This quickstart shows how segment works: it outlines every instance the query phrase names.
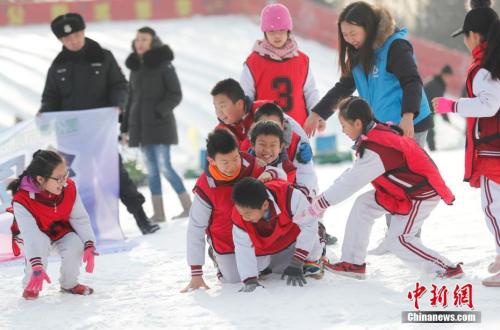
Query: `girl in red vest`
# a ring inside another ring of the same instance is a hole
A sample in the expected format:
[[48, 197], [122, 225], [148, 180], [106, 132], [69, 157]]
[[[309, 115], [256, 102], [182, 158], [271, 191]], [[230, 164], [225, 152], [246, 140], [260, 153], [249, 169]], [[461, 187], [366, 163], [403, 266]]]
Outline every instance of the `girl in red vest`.
[[455, 112], [467, 118], [466, 152], [464, 181], [468, 181], [472, 187], [479, 187], [481, 191], [481, 199], [487, 225], [494, 237], [497, 255], [494, 261], [488, 268], [489, 272], [496, 274], [483, 280], [483, 286], [500, 286], [500, 110], [500, 21], [496, 12], [488, 7], [473, 9], [467, 14], [462, 27], [451, 36], [464, 35], [464, 43], [471, 52], [473, 57], [473, 62], [469, 68], [466, 83], [468, 97], [456, 100], [452, 100], [440, 97], [434, 99], [433, 104], [437, 113], [444, 113]]
[[232, 194], [232, 198], [235, 204], [232, 214], [233, 226], [232, 233], [235, 246], [235, 253], [237, 268], [244, 286], [240, 291], [249, 292], [253, 291], [259, 286], [258, 279], [259, 272], [269, 270], [274, 273], [282, 273], [282, 279], [287, 278], [287, 285], [302, 286], [306, 283], [304, 271], [304, 266], [307, 261], [315, 261], [320, 258], [322, 249], [319, 241], [317, 216], [298, 217], [307, 210], [309, 203], [304, 194], [282, 179], [269, 181], [264, 184], [253, 178], [244, 178], [235, 185]]
[[309, 111], [319, 100], [319, 94], [309, 66], [309, 57], [299, 50], [296, 42], [291, 33], [293, 27], [291, 16], [286, 6], [278, 3], [266, 5], [261, 13], [261, 29], [264, 34], [264, 39], [256, 41], [251, 53], [246, 60], [240, 81], [245, 94], [252, 100], [270, 100], [278, 102], [285, 112], [294, 119], [302, 126], [308, 116]]
[[370, 234], [374, 220], [386, 214], [393, 214], [392, 221], [387, 233], [387, 248], [401, 259], [427, 271], [446, 278], [463, 276], [460, 264], [454, 264], [438, 253], [426, 247], [416, 235], [425, 220], [442, 198], [448, 205], [454, 201], [454, 196], [444, 182], [436, 166], [424, 150], [420, 148], [414, 140], [402, 135], [401, 129], [395, 126], [389, 126], [375, 122], [371, 108], [364, 100], [358, 97], [349, 97], [339, 105], [339, 119], [344, 133], [354, 141], [357, 158], [351, 169], [345, 172], [335, 181], [333, 185], [315, 199], [307, 211], [305, 215], [320, 215], [330, 206], [342, 202], [370, 182], [375, 189], [358, 196], [353, 206], [346, 225], [341, 261], [334, 264], [324, 264], [327, 269], [343, 275], [365, 278], [365, 261]]
[[[68, 178], [69, 170], [60, 155], [55, 152], [46, 150], [39, 150], [33, 154], [33, 159], [27, 168], [17, 179], [10, 183], [8, 187], [13, 193], [13, 212], [15, 217], [13, 225], [13, 233], [17, 235], [16, 242], [22, 242], [18, 235], [22, 235], [26, 263], [23, 283], [24, 291], [22, 296], [26, 299], [36, 299], [42, 289], [43, 281], [51, 282], [46, 270], [48, 265], [47, 259], [51, 251], [51, 247], [56, 247], [61, 257], [61, 270], [60, 285], [63, 292], [82, 295], [88, 295], [93, 293], [93, 288], [78, 283], [79, 270], [83, 260], [86, 264], [86, 271], [92, 273], [94, 268], [95, 238], [87, 213], [78, 195], [75, 184], [72, 180]], [[17, 256], [20, 252], [16, 244], [13, 251]]]

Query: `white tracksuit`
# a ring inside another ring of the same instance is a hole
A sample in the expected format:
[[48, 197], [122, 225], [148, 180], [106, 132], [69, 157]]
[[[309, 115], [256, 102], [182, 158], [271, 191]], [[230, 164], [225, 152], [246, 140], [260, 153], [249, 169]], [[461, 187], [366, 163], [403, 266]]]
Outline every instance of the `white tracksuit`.
[[87, 212], [80, 199], [78, 193], [70, 217], [70, 223], [75, 232], [71, 232], [56, 241], [52, 242], [48, 236], [39, 229], [35, 219], [27, 209], [17, 202], [13, 203], [14, 213], [24, 242], [22, 246], [26, 260], [25, 271], [25, 275], [23, 279], [23, 286], [25, 288], [31, 277], [32, 273], [31, 265], [29, 260], [33, 258], [40, 258], [45, 270], [48, 265], [47, 259], [51, 253], [52, 246], [56, 248], [61, 258], [61, 269], [60, 284], [62, 288], [70, 289], [78, 284], [78, 277], [83, 255], [84, 243], [88, 241], [95, 242], [95, 238]]
[[[456, 112], [465, 118], [470, 117], [482, 118], [495, 116], [500, 108], [500, 80], [492, 78], [491, 73], [482, 67], [475, 75], [472, 83], [473, 93], [476, 97], [458, 99], [455, 108]], [[497, 254], [500, 254], [500, 184], [482, 176], [480, 182], [482, 208], [485, 214], [485, 218], [488, 228], [493, 235]], [[500, 155], [496, 153], [488, 153], [484, 150], [485, 156], [492, 157], [498, 157], [500, 167]]]
[[[203, 266], [205, 263], [205, 245], [206, 229], [208, 228], [212, 211], [212, 207], [208, 204], [200, 197], [195, 193], [191, 208], [190, 207], [189, 221], [187, 231], [187, 262], [190, 267], [195, 266]], [[237, 271], [236, 262], [234, 254], [219, 254], [213, 250], [216, 261], [218, 270], [221, 276], [220, 281], [228, 283], [234, 283], [241, 282]], [[283, 170], [275, 167], [268, 166], [265, 168], [275, 172], [280, 179], [286, 180], [287, 176]], [[231, 221], [231, 209], [228, 212], [228, 221]], [[209, 238], [207, 242], [211, 245]]]
[[[443, 272], [447, 266], [457, 266], [438, 253], [424, 246], [420, 238], [415, 236], [425, 220], [440, 201], [440, 196], [424, 200], [413, 200], [411, 210], [408, 215], [392, 215], [392, 221], [387, 233], [387, 239], [388, 249], [403, 260], [429, 272]], [[374, 220], [388, 213], [385, 209], [375, 201], [375, 190], [371, 190], [358, 196], [349, 215], [345, 231], [341, 260], [347, 262], [355, 264], [364, 264], [371, 231]], [[366, 185], [385, 173], [384, 166], [378, 154], [365, 148], [363, 157], [356, 159], [351, 169], [346, 170], [334, 183], [331, 187], [324, 192], [324, 196], [330, 205], [338, 204]]]
[[[294, 215], [300, 215], [306, 211], [310, 203], [301, 191], [294, 189], [291, 199], [291, 210], [293, 218], [293, 222], [299, 226], [300, 231], [295, 243], [282, 252], [273, 255], [261, 256], [257, 257], [250, 237], [247, 232], [238, 227], [233, 224], [233, 239], [235, 246], [235, 252], [237, 268], [242, 281], [254, 277], [258, 277], [259, 272], [269, 266], [274, 273], [282, 273], [285, 268], [289, 265], [294, 255], [296, 249], [298, 249], [309, 252], [304, 260], [315, 261], [321, 257], [322, 249], [319, 239], [318, 232], [318, 222], [317, 218], [309, 217], [304, 217], [300, 218]], [[268, 192], [268, 196], [278, 216], [281, 212], [272, 195]]]

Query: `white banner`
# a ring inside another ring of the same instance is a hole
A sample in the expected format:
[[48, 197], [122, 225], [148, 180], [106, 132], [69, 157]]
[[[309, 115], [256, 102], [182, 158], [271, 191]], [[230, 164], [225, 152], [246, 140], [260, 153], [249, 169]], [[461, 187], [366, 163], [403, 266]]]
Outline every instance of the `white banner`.
[[0, 262], [12, 259], [10, 226], [12, 222], [12, 215], [3, 213], [11, 202], [11, 196], [6, 190], [7, 184], [14, 178], [21, 174], [31, 160], [33, 153], [39, 149], [50, 149], [58, 152], [64, 157], [70, 170], [70, 176], [76, 183], [80, 195], [90, 217], [99, 245], [111, 245], [123, 241], [124, 237], [119, 223], [118, 208], [119, 187], [117, 126], [118, 114], [117, 110], [113, 108], [104, 108], [88, 110], [45, 113], [32, 119], [0, 132], [0, 205], [0, 248]]

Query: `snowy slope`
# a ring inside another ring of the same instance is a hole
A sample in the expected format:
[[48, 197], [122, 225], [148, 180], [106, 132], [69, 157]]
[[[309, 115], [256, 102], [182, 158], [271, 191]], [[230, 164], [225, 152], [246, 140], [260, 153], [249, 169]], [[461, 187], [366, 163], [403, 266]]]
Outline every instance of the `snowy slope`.
[[[494, 253], [492, 236], [487, 230], [480, 208], [479, 192], [462, 183], [462, 151], [445, 151], [434, 154], [437, 163], [458, 199], [453, 207], [439, 206], [423, 228], [423, 239], [428, 245], [456, 261], [463, 261], [467, 276], [461, 280], [435, 280], [407, 267], [392, 255], [368, 256], [368, 277], [364, 282], [326, 274], [322, 281], [310, 280], [305, 288], [287, 287], [276, 275], [262, 282], [266, 289], [250, 294], [238, 294], [239, 285], [222, 285], [217, 282], [213, 267], [208, 261], [205, 267], [206, 279], [211, 289], [185, 294], [178, 293], [188, 283], [189, 273], [185, 259], [185, 244], [186, 220], [170, 221], [156, 235], [142, 237], [121, 204], [122, 224], [127, 236], [139, 242], [138, 246], [130, 252], [97, 257], [95, 275], [82, 274], [81, 281], [94, 287], [96, 291], [92, 297], [77, 297], [58, 293], [58, 262], [50, 263], [48, 272], [54, 283], [45, 287], [40, 300], [27, 302], [21, 298], [21, 266], [0, 267], [0, 329], [47, 329], [56, 327], [62, 329], [141, 329], [214, 328], [273, 329], [374, 328], [379, 329], [412, 328], [432, 328], [417, 325], [405, 326], [401, 324], [401, 311], [412, 310], [412, 304], [405, 296], [419, 281], [429, 287], [431, 283], [446, 285], [451, 292], [456, 284], [472, 283], [474, 287], [474, 307], [482, 312], [483, 322], [480, 326], [469, 325], [457, 328], [493, 328], [500, 323], [498, 290], [484, 288], [479, 284]], [[229, 76], [238, 77], [242, 62], [256, 37], [260, 37], [259, 28], [248, 19], [237, 17], [198, 18], [160, 22], [106, 23], [88, 25], [89, 35], [113, 51], [120, 64], [125, 60], [136, 28], [146, 24], [153, 25], [176, 52], [175, 62], [185, 94], [184, 102], [176, 111], [183, 141], [174, 154], [174, 161], [181, 165], [194, 157], [208, 130], [215, 124], [209, 91], [216, 81]], [[14, 111], [22, 116], [32, 115], [37, 109], [46, 71], [59, 46], [46, 26], [0, 29], [0, 120], [7, 124]], [[299, 40], [299, 44], [311, 57], [311, 63], [320, 89], [323, 94], [336, 78], [335, 53], [313, 42]], [[326, 212], [325, 222], [328, 230], [342, 240], [345, 223], [354, 197]], [[349, 164], [317, 167], [321, 189], [325, 189]], [[168, 216], [177, 213], [181, 209], [169, 186], [165, 192]], [[383, 234], [385, 220], [379, 219], [374, 227], [371, 248]], [[458, 134], [451, 129], [443, 127], [443, 134], [456, 144], [461, 142]], [[328, 256], [335, 261], [340, 257], [340, 245], [328, 249]], [[421, 301], [422, 310], [430, 309], [428, 301]], [[337, 120], [332, 118], [328, 125], [338, 127]], [[192, 187], [194, 181], [186, 181], [187, 187]]]

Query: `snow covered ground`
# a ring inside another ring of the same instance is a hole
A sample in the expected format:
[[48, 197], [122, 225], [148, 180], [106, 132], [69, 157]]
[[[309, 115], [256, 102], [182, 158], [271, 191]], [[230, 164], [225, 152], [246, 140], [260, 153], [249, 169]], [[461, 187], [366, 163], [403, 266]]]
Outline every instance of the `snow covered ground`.
[[[288, 287], [275, 274], [261, 283], [266, 287], [252, 294], [237, 293], [240, 285], [222, 285], [216, 280], [214, 268], [208, 261], [204, 268], [206, 280], [211, 289], [184, 294], [178, 292], [188, 284], [190, 274], [185, 260], [186, 220], [168, 221], [157, 234], [142, 237], [124, 207], [120, 204], [121, 222], [127, 237], [138, 242], [138, 246], [129, 252], [98, 256], [94, 275], [82, 274], [81, 281], [94, 287], [96, 293], [89, 297], [63, 295], [58, 290], [58, 261], [50, 263], [48, 272], [54, 283], [46, 286], [38, 301], [26, 301], [21, 298], [22, 266], [0, 267], [0, 329], [153, 329], [202, 328], [283, 329], [366, 328], [372, 329], [429, 328], [436, 326], [401, 325], [401, 311], [413, 311], [413, 303], [407, 299], [407, 292], [414, 289], [417, 281], [430, 288], [421, 303], [421, 310], [452, 310], [454, 285], [472, 283], [474, 309], [482, 312], [482, 325], [441, 326], [447, 328], [498, 328], [499, 290], [481, 287], [480, 280], [487, 275], [486, 269], [494, 254], [493, 238], [486, 228], [480, 206], [479, 191], [471, 189], [461, 181], [463, 166], [463, 151], [450, 150], [434, 153], [433, 157], [457, 198], [453, 208], [440, 204], [424, 226], [422, 237], [427, 244], [455, 261], [463, 261], [466, 275], [462, 280], [439, 280], [421, 274], [419, 270], [410, 269], [392, 255], [368, 256], [367, 280], [362, 281], [344, 278], [327, 273], [322, 280], [310, 280], [305, 288]], [[258, 26], [248, 19], [239, 17], [196, 18], [158, 22], [140, 22], [88, 24], [88, 35], [112, 50], [120, 63], [124, 61], [136, 28], [150, 23], [177, 53], [175, 62], [185, 94], [184, 103], [176, 110], [182, 143], [173, 155], [175, 164], [182, 166], [195, 159], [206, 133], [215, 123], [209, 92], [215, 82], [229, 76], [238, 78], [241, 65], [255, 38], [260, 37]], [[29, 27], [0, 29], [0, 121], [9, 126], [13, 111], [24, 117], [36, 113], [46, 71], [59, 46], [46, 25]], [[324, 93], [336, 79], [336, 58], [334, 52], [311, 41], [299, 40], [299, 45], [309, 54], [320, 92]], [[328, 255], [333, 261], [339, 259], [346, 219], [355, 197], [327, 211], [325, 223], [329, 232], [339, 237], [340, 244], [329, 248]], [[349, 164], [317, 166], [321, 189], [325, 189]], [[429, 303], [431, 283], [448, 286], [448, 308], [432, 308]], [[452, 128], [438, 124], [441, 135], [437, 146], [449, 148], [463, 143], [458, 133]], [[181, 211], [172, 189], [164, 181], [167, 210], [169, 217]], [[370, 248], [383, 236], [385, 221], [380, 219], [375, 223]], [[337, 119], [333, 118], [327, 123], [335, 130], [338, 126]], [[339, 143], [345, 147], [349, 144], [343, 137]], [[186, 184], [190, 189], [195, 181], [187, 180]], [[468, 306], [457, 309], [467, 311]], [[147, 212], [152, 213], [147, 202]]]

